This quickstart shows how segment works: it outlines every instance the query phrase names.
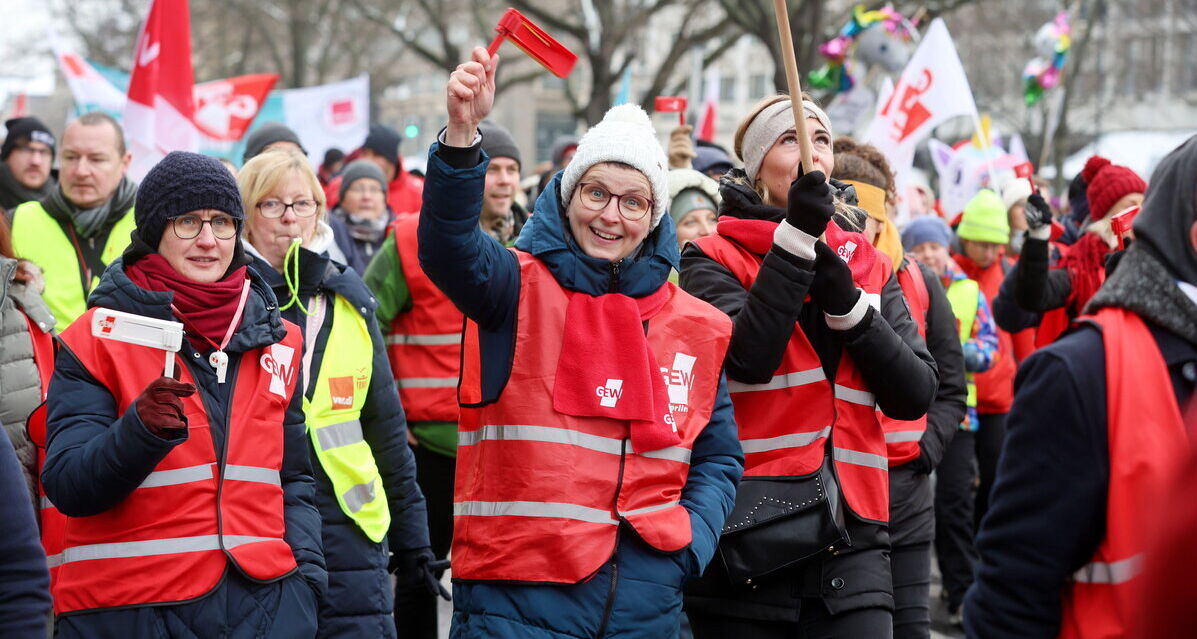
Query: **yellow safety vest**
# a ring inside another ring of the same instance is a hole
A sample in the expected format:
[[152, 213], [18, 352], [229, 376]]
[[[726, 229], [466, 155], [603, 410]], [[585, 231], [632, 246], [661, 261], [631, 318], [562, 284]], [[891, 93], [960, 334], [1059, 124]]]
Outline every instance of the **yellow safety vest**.
[[[81, 275], [80, 256], [71, 238], [64, 232], [62, 227], [43, 207], [37, 200], [18, 205], [13, 214], [12, 227], [12, 245], [16, 257], [34, 262], [42, 269], [45, 281], [44, 300], [56, 319], [56, 331], [61, 332], [87, 310], [86, 297], [98, 284], [102, 273], [93, 273], [85, 291]], [[133, 208], [131, 207], [111, 229], [101, 254], [101, 262], [106, 266], [121, 255], [130, 242], [130, 234], [135, 228]]]
[[[979, 285], [975, 280], [969, 279], [952, 281], [946, 292], [949, 303], [957, 320], [960, 342], [963, 346], [970, 338], [979, 308]], [[967, 406], [974, 409], [977, 405], [977, 392], [973, 373], [966, 372], [967, 392]]]
[[[304, 407], [308, 429], [317, 457], [330, 480], [342, 510], [376, 543], [381, 541], [389, 529], [391, 517], [379, 471], [369, 445], [364, 439], [360, 416], [370, 383], [373, 357], [372, 339], [364, 318], [343, 296], [336, 295], [332, 306], [333, 318], [330, 333], [321, 361], [312, 363], [315, 387], [310, 400], [305, 396]], [[313, 344], [317, 334], [309, 329], [307, 340]], [[315, 304], [323, 306], [329, 298], [323, 297]]]

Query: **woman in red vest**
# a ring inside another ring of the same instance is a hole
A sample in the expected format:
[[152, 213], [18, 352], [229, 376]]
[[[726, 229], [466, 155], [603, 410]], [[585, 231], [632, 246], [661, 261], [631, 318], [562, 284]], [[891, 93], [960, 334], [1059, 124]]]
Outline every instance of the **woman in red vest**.
[[[218, 160], [192, 153], [172, 152], [147, 174], [137, 193], [137, 229], [121, 261], [113, 263], [90, 298], [91, 308], [63, 332], [47, 406], [47, 457], [42, 476], [47, 497], [67, 517], [62, 551], [49, 559], [56, 568], [52, 585], [58, 637], [213, 637], [312, 638], [316, 631], [316, 604], [326, 579], [299, 383], [302, 354], [301, 330], [280, 317], [274, 295], [249, 264], [239, 240], [244, 215], [238, 185]], [[164, 358], [164, 351], [119, 338], [156, 333], [117, 313], [182, 323], [180, 350]]]
[[511, 251], [478, 227], [488, 163], [477, 128], [492, 106], [497, 61], [479, 47], [451, 76], [448, 87], [449, 124], [430, 153], [418, 233], [420, 266], [468, 318], [463, 340], [452, 556], [455, 600], [452, 637], [548, 638], [626, 636], [677, 636], [684, 580], [698, 576], [713, 554], [743, 464], [721, 367], [732, 325], [720, 312], [666, 282], [679, 254], [669, 210], [666, 158], [646, 113], [631, 104], [615, 107], [584, 136], [570, 165], [549, 183]]
[[[794, 500], [787, 485], [776, 495], [766, 491], [758, 504], [746, 502], [746, 480], [809, 478], [831, 470], [845, 519], [836, 539], [808, 535], [816, 554], [805, 558], [796, 549], [800, 540], [783, 543], [773, 559], [742, 566], [716, 563], [687, 592], [687, 609], [696, 637], [891, 636], [893, 606], [887, 525], [889, 505], [886, 443], [876, 408], [895, 419], [914, 420], [925, 415], [938, 386], [936, 367], [908, 311], [890, 261], [862, 235], [864, 213], [841, 202], [846, 186], [828, 177], [834, 165], [830, 120], [816, 104], [803, 97], [804, 125], [813, 145], [815, 170], [803, 175], [790, 98], [777, 95], [762, 102], [741, 122], [734, 144], [746, 167], [723, 176], [718, 234], [695, 241], [682, 252], [682, 288], [711, 302], [732, 318], [735, 328], [726, 364], [746, 467], [733, 517], [743, 509], [748, 522], [755, 510]], [[732, 530], [724, 530], [724, 555], [730, 548]]]
[[[1003, 637], [1059, 637], [1063, 639], [1106, 639], [1143, 636], [1189, 636], [1192, 626], [1166, 627], [1170, 616], [1148, 605], [1148, 595], [1160, 592], [1176, 574], [1189, 584], [1193, 575], [1159, 568], [1165, 562], [1178, 569], [1191, 565], [1192, 531], [1185, 536], [1182, 550], [1154, 546], [1157, 520], [1184, 521], [1190, 509], [1192, 484], [1183, 495], [1170, 490], [1192, 450], [1193, 430], [1182, 418], [1197, 384], [1197, 197], [1192, 180], [1197, 173], [1197, 140], [1194, 136], [1169, 154], [1157, 165], [1140, 214], [1133, 223], [1136, 241], [1089, 303], [1076, 328], [1031, 356], [1020, 368], [1005, 441], [988, 512], [976, 540], [980, 558], [975, 582], [966, 595], [963, 620], [968, 636], [983, 639]], [[1154, 624], [1163, 634], [1139, 635], [1134, 631]], [[1174, 602], [1175, 591], [1154, 603]]]

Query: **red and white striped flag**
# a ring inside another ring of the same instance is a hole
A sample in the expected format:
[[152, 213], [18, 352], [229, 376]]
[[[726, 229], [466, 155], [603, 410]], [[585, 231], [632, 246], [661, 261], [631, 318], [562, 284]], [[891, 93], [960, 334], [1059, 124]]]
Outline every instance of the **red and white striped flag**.
[[705, 92], [703, 106], [703, 111], [698, 132], [697, 139], [714, 141], [716, 130], [717, 106], [720, 95], [720, 77], [717, 67], [708, 67], [705, 85]]
[[194, 123], [193, 72], [191, 56], [189, 9], [187, 0], [151, 0], [150, 10], [138, 38], [123, 121], [132, 157], [128, 176], [138, 181], [166, 154], [173, 150], [197, 151], [199, 143], [199, 133]]

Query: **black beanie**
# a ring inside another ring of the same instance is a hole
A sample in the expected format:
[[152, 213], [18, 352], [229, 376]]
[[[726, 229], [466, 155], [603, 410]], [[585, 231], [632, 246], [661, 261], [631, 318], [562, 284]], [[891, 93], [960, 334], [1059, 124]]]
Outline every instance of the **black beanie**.
[[385, 177], [378, 165], [369, 160], [356, 160], [348, 165], [341, 174], [342, 178], [338, 197], [338, 201], [344, 201], [346, 193], [354, 182], [363, 179], [372, 179], [378, 182], [385, 196], [388, 189]]
[[19, 117], [6, 120], [7, 133], [0, 151], [0, 160], [6, 160], [19, 141], [27, 141], [43, 143], [50, 147], [52, 158], [55, 152], [56, 139], [44, 123], [34, 117]]
[[231, 173], [215, 158], [191, 152], [173, 151], [154, 166], [141, 182], [137, 191], [135, 206], [136, 233], [147, 246], [156, 250], [168, 220], [195, 210], [212, 209], [227, 213], [238, 221], [238, 235], [244, 215], [239, 188]]
[[326, 167], [330, 167], [344, 158], [344, 153], [339, 149], [334, 147], [327, 150], [325, 153], [322, 166]]
[[504, 128], [488, 120], [484, 120], [479, 124], [478, 129], [482, 136], [481, 147], [489, 157], [505, 157], [513, 159], [522, 166], [519, 150], [512, 135]]
[[307, 151], [303, 147], [296, 133], [284, 124], [277, 122], [268, 122], [251, 133], [247, 139], [245, 151], [243, 157], [243, 162], [247, 162], [258, 155], [269, 145], [278, 142], [290, 142], [299, 146], [301, 152], [306, 155]]
[[370, 127], [368, 135], [362, 147], [368, 149], [381, 156], [397, 167], [400, 167], [399, 156], [399, 148], [401, 139], [397, 131], [381, 124], [375, 124]]

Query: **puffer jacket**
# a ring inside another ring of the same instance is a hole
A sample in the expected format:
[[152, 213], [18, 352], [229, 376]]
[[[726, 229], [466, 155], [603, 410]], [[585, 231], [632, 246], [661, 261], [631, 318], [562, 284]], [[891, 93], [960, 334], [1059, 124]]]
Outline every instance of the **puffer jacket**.
[[34, 361], [29, 319], [46, 332], [51, 331], [55, 323], [54, 317], [40, 297], [44, 285], [39, 268], [26, 261], [23, 267], [36, 278], [26, 283], [19, 283], [12, 280], [20, 262], [14, 259], [0, 257], [0, 423], [4, 424], [17, 455], [31, 498], [36, 497], [36, 448], [28, 436], [25, 426], [27, 417], [41, 402], [41, 379]]
[[[321, 531], [329, 585], [320, 604], [318, 637], [395, 637], [396, 627], [391, 617], [393, 602], [388, 564], [388, 548], [396, 554], [429, 546], [425, 500], [415, 480], [415, 459], [407, 443], [406, 419], [394, 384], [383, 338], [374, 317], [375, 299], [353, 269], [332, 261], [326, 253], [317, 254], [301, 248], [298, 295], [306, 303], [317, 293], [342, 296], [355, 308], [361, 310], [371, 333], [373, 352], [371, 380], [361, 414], [362, 432], [379, 468], [392, 519], [388, 537], [376, 544], [342, 511], [330, 480], [313, 449], [309, 453], [316, 482], [316, 501], [322, 520]], [[328, 342], [334, 314], [328, 312], [316, 335], [307, 334], [307, 319], [296, 304], [283, 311], [283, 317], [299, 325], [305, 332], [305, 345], [313, 340], [310, 370], [315, 377], [327, 350], [337, 346]], [[291, 298], [283, 275], [258, 256], [251, 267], [259, 272], [280, 300]], [[311, 378], [305, 393], [310, 397], [315, 389]]]
[[[452, 638], [575, 639], [582, 637], [673, 637], [677, 636], [684, 580], [698, 576], [714, 554], [718, 535], [734, 501], [734, 490], [744, 468], [725, 379], [721, 377], [711, 420], [696, 439], [681, 504], [689, 511], [693, 535], [691, 546], [670, 556], [653, 550], [628, 528], [621, 527], [613, 554], [591, 578], [576, 584], [553, 586], [490, 582], [455, 582]], [[520, 271], [516, 256], [480, 229], [478, 221], [488, 160], [478, 147], [455, 149], [434, 145], [430, 153], [419, 229], [420, 261], [427, 274], [480, 329], [482, 393], [489, 397], [520, 390], [505, 387], [515, 342], [515, 319], [520, 289]], [[534, 212], [514, 246], [539, 258], [564, 288], [597, 296], [612, 291], [639, 298], [660, 288], [677, 262], [676, 234], [668, 214], [648, 236], [639, 252], [616, 263], [589, 257], [581, 252], [565, 227], [559, 197], [560, 179], [557, 175], [537, 200]]]
[[[170, 605], [120, 608], [60, 616], [56, 626], [60, 637], [114, 638], [154, 637], [187, 639], [212, 636], [271, 638], [314, 637], [316, 624], [316, 603], [326, 584], [320, 527], [300, 393], [294, 393], [281, 426], [284, 432], [284, 453], [280, 473], [286, 529], [285, 536], [298, 564], [297, 572], [265, 585], [250, 581], [235, 569], [227, 571], [213, 590], [197, 600]], [[112, 396], [66, 348], [58, 351], [47, 406], [47, 458], [41, 475], [48, 498], [68, 517], [85, 517], [103, 512], [120, 503], [156, 466], [180, 440], [165, 440], [151, 434], [133, 409], [117, 415]], [[257, 273], [250, 268], [251, 289], [240, 324], [227, 347], [230, 370], [236, 370], [243, 352], [280, 342], [286, 334], [273, 293]], [[172, 319], [171, 293], [146, 291], [131, 282], [120, 259], [111, 263], [87, 304], [162, 319]], [[222, 450], [233, 384], [217, 384], [214, 368], [207, 364], [207, 353], [198, 353], [186, 338], [177, 358], [189, 369], [205, 401], [215, 449]]]

